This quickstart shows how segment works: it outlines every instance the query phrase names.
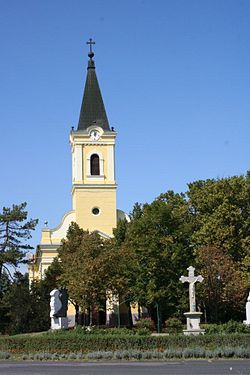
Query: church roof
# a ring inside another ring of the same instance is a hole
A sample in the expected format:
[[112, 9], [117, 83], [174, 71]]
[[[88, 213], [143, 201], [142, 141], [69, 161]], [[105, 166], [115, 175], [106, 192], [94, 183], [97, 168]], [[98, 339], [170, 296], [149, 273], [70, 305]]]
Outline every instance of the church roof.
[[78, 130], [86, 130], [89, 126], [94, 125], [100, 126], [105, 130], [110, 130], [109, 124], [104, 105], [96, 74], [95, 69], [95, 64], [93, 59], [94, 55], [90, 47], [89, 59], [88, 64], [86, 81], [85, 86], [81, 108], [78, 126]]

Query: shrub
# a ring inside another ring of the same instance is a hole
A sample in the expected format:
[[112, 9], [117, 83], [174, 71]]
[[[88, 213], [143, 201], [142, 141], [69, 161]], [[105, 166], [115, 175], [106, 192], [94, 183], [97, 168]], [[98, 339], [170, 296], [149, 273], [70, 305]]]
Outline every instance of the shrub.
[[109, 351], [105, 352], [103, 352], [102, 357], [104, 359], [112, 359], [113, 357], [113, 352]]
[[144, 352], [142, 352], [142, 358], [143, 360], [152, 359], [152, 352], [148, 351]]
[[151, 334], [151, 332], [148, 328], [144, 327], [145, 328], [137, 328], [135, 332], [137, 336], [138, 335], [143, 336], [144, 334], [144, 336], [146, 335], [147, 336]]
[[226, 323], [222, 324], [207, 324], [202, 325], [202, 328], [204, 328], [206, 332], [206, 334], [237, 334], [235, 333], [242, 334], [249, 334], [250, 332], [250, 327], [240, 322], [236, 322], [236, 321], [231, 320]]
[[4, 352], [0, 351], [0, 359], [9, 359], [10, 357], [10, 353], [6, 352]]
[[154, 321], [150, 318], [143, 318], [139, 320], [138, 320], [136, 324], [136, 328], [139, 329], [146, 329], [150, 331], [154, 331], [155, 327]]
[[[73, 360], [77, 359], [77, 354], [73, 353], [71, 353], [68, 355], [68, 359]], [[62, 355], [61, 356], [62, 358]]]
[[169, 348], [171, 349], [168, 349], [163, 352], [164, 358], [168, 359], [177, 358], [182, 358], [183, 354], [184, 353], [180, 350], [177, 350], [173, 348]]
[[[226, 347], [218, 347], [212, 350], [211, 349], [207, 350], [199, 347], [188, 347], [181, 349], [170, 348], [162, 352], [161, 350], [146, 351], [136, 350], [99, 351], [95, 351], [84, 354], [80, 353], [76, 354], [72, 352], [68, 354], [50, 353], [23, 354], [19, 358], [25, 360], [29, 359], [42, 361], [45, 360], [63, 360], [67, 359], [72, 360], [76, 359], [95, 360], [113, 360], [111, 359], [128, 360], [132, 359], [139, 360], [150, 360], [155, 359], [159, 360], [164, 359], [199, 358], [250, 358], [250, 348], [236, 347], [224, 346]], [[7, 359], [11, 356], [9, 353], [1, 352], [1, 359]]]
[[231, 320], [230, 321], [222, 325], [221, 326], [222, 329], [224, 333], [250, 333], [250, 328], [246, 325], [242, 323]]
[[182, 322], [178, 319], [174, 317], [173, 318], [169, 318], [169, 319], [165, 321], [165, 324], [166, 330], [168, 333], [175, 334], [182, 332], [183, 326], [182, 327]]
[[4, 336], [0, 337], [0, 351], [5, 352], [12, 353], [16, 355], [29, 354], [35, 353], [44, 355], [46, 353], [54, 354], [85, 353], [97, 351], [104, 352], [126, 351], [135, 350], [146, 351], [150, 352], [157, 351], [165, 352], [169, 350], [182, 351], [186, 348], [201, 348], [213, 351], [221, 347], [246, 348], [250, 348], [250, 335], [246, 334], [232, 334], [188, 336], [180, 335], [162, 336], [128, 335], [114, 335], [74, 334], [71, 332], [64, 332], [59, 335], [51, 333], [50, 334], [13, 336], [9, 337]]

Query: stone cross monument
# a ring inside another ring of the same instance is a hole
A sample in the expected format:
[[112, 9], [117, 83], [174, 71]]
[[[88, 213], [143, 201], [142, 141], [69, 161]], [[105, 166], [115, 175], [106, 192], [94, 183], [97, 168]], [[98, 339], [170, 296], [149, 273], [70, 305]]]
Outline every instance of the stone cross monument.
[[197, 312], [196, 309], [195, 288], [195, 283], [197, 282], [201, 282], [205, 279], [200, 275], [196, 276], [194, 274], [195, 268], [191, 266], [187, 267], [188, 272], [188, 276], [181, 276], [179, 280], [183, 283], [188, 282], [189, 284], [189, 299], [190, 311], [186, 313], [184, 313], [187, 319], [187, 329], [183, 331], [185, 335], [197, 335], [201, 333], [204, 334], [205, 330], [200, 329], [200, 318], [202, 314], [201, 312]]
[[188, 277], [182, 276], [180, 277], [180, 281], [183, 283], [188, 282], [189, 284], [189, 296], [190, 312], [195, 312], [196, 310], [195, 288], [195, 283], [197, 282], [201, 282], [205, 279], [200, 275], [198, 276], [194, 276], [194, 274], [195, 268], [191, 266], [187, 268], [188, 272]]

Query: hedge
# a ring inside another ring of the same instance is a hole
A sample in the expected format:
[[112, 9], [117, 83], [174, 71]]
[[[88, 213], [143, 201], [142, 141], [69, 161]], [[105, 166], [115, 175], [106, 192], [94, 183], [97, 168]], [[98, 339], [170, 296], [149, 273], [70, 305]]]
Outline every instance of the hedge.
[[157, 351], [162, 352], [168, 350], [182, 351], [197, 348], [201, 348], [205, 350], [210, 350], [214, 351], [218, 348], [240, 348], [249, 350], [250, 346], [250, 334], [244, 334], [186, 336], [182, 335], [170, 336], [151, 336], [107, 335], [103, 336], [99, 335], [88, 335], [72, 334], [66, 332], [59, 334], [50, 333], [37, 335], [4, 336], [0, 337], [0, 351], [20, 354], [23, 353], [42, 353], [46, 352], [51, 353], [84, 353], [100, 351], [105, 352], [111, 352], [128, 350], [151, 351]]
[[218, 348], [215, 350], [207, 350], [200, 348], [193, 348], [181, 350], [168, 349], [162, 352], [158, 351], [145, 351], [133, 350], [113, 351], [101, 351], [84, 353], [80, 352], [76, 353], [50, 353], [46, 352], [42, 353], [22, 354], [17, 354], [4, 352], [0, 352], [0, 359], [15, 359], [47, 361], [69, 360], [86, 361], [111, 360], [168, 360], [175, 359], [214, 358], [212, 359], [221, 358], [238, 358], [250, 359], [250, 346], [248, 349], [240, 348], [234, 348], [226, 347], [224, 348]]

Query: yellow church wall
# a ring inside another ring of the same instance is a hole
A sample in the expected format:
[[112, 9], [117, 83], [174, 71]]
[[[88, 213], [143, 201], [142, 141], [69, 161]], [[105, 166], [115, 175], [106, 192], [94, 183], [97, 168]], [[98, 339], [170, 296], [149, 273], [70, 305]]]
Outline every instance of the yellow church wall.
[[51, 231], [48, 229], [43, 229], [42, 232], [41, 242], [39, 243], [44, 244], [50, 244], [51, 242]]
[[54, 252], [43, 250], [42, 254], [42, 258], [53, 258], [55, 256], [55, 252], [53, 251]]
[[[83, 148], [83, 182], [86, 183], [90, 183], [90, 180], [94, 182], [96, 184], [103, 184], [103, 183], [107, 184], [114, 183], [114, 179], [110, 179], [110, 173], [109, 169], [111, 164], [109, 158], [109, 149], [114, 147], [112, 146], [114, 145], [99, 145], [96, 147], [92, 145], [84, 145]], [[89, 156], [96, 152], [102, 157], [103, 161], [103, 178], [100, 176], [90, 176], [88, 171], [89, 167], [88, 168], [89, 160]], [[112, 169], [113, 165], [111, 165]]]
[[66, 237], [66, 234], [69, 226], [71, 222], [75, 222], [75, 214], [74, 210], [70, 210], [72, 211], [67, 212], [63, 217], [60, 224], [55, 228], [54, 229], [44, 228], [42, 231], [41, 245], [56, 245], [60, 244], [62, 239]]
[[[116, 192], [114, 189], [106, 190], [103, 188], [99, 190], [93, 188], [90, 190], [85, 189], [79, 190], [75, 190], [73, 194], [73, 199], [75, 208], [76, 216], [76, 220], [77, 224], [85, 230], [93, 231], [96, 230], [100, 231], [110, 236], [114, 235], [113, 234], [113, 230], [116, 226]], [[95, 207], [99, 208], [101, 214], [95, 215], [91, 211]]]
[[[93, 127], [88, 127], [89, 131], [79, 132], [71, 132], [70, 137], [70, 141], [72, 148], [72, 156], [73, 184], [88, 184], [92, 182], [98, 185], [104, 183], [106, 184], [115, 183], [114, 158], [114, 149], [116, 134], [115, 132], [103, 133], [103, 129], [97, 128], [102, 135], [98, 141], [92, 141], [90, 138], [89, 133]], [[90, 176], [90, 156], [96, 152], [100, 157], [100, 176]]]
[[57, 245], [61, 243], [62, 238], [65, 238], [65, 234], [64, 236], [56, 237], [55, 238], [53, 229], [51, 230], [47, 229], [46, 232], [42, 231], [42, 235], [40, 244], [46, 244]]

